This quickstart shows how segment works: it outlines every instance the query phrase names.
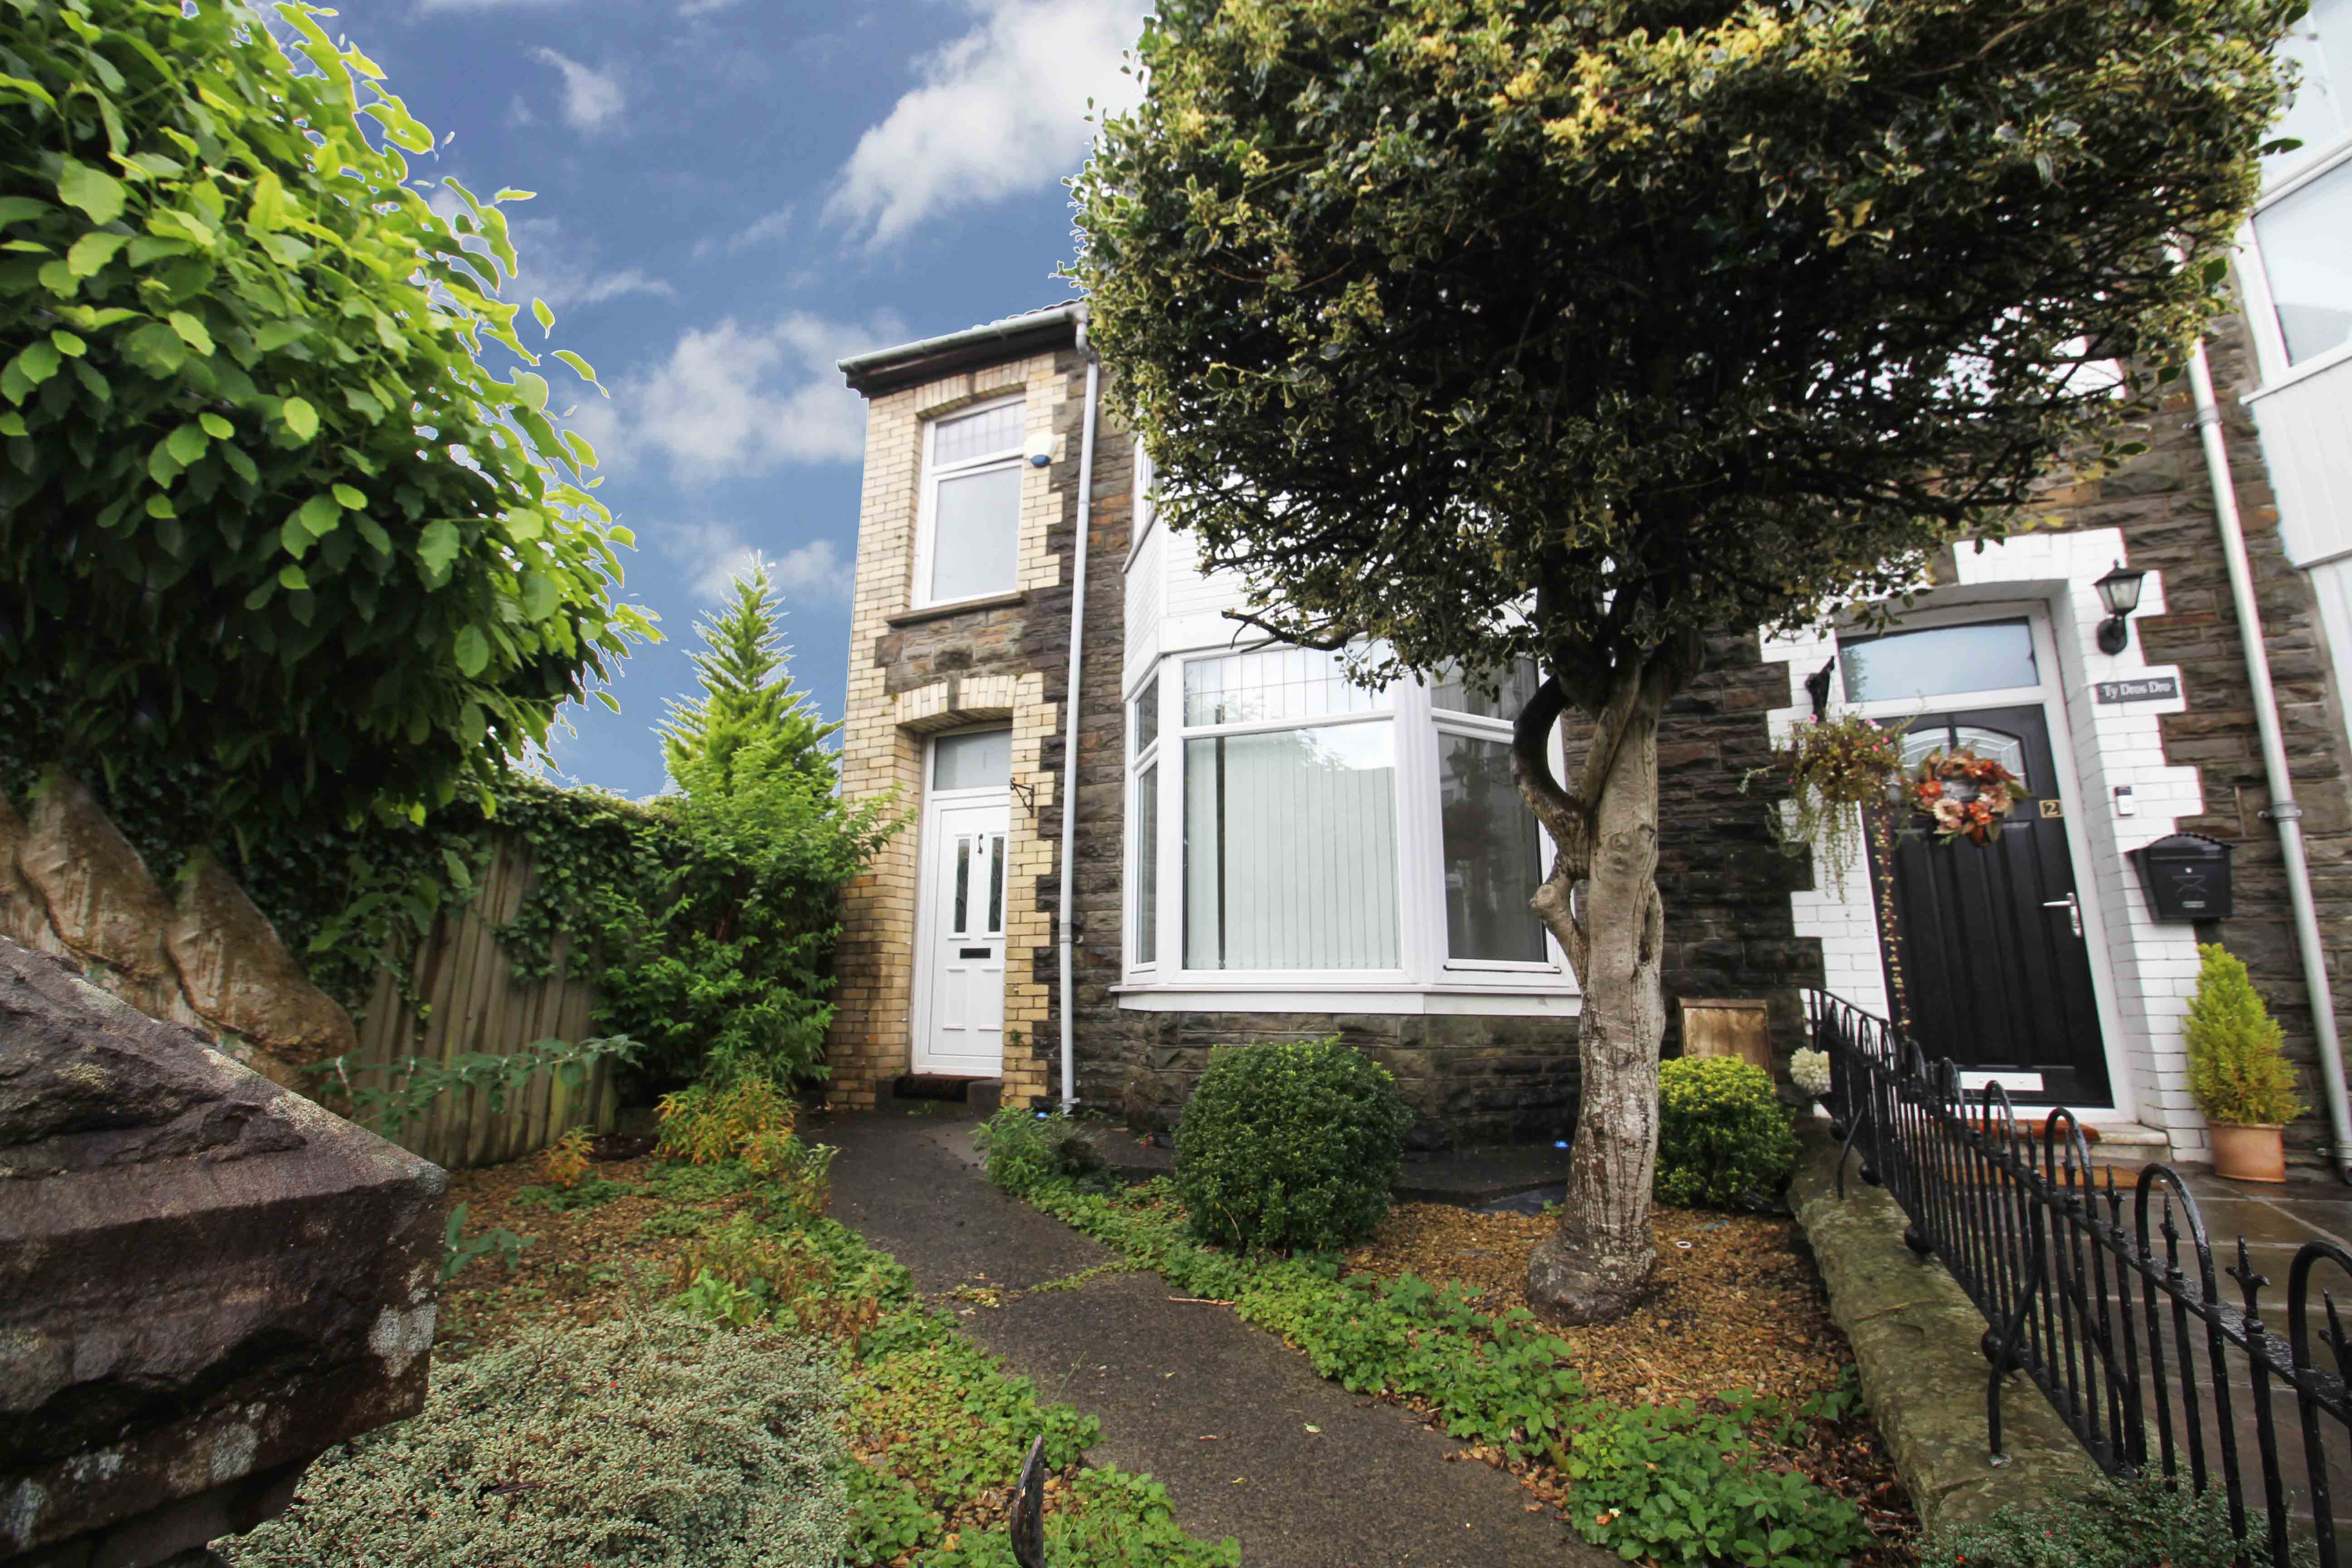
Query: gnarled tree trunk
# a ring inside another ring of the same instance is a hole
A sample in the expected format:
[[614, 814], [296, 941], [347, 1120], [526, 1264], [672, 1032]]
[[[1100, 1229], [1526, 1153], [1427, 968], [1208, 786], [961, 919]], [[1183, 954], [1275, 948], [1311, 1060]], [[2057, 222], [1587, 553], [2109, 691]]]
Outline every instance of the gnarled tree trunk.
[[1643, 1292], [1656, 1258], [1650, 1218], [1657, 1128], [1658, 1064], [1664, 1023], [1662, 970], [1664, 913], [1656, 883], [1658, 858], [1657, 728], [1666, 701], [1697, 669], [1697, 638], [1678, 641], [1598, 687], [1593, 732], [1572, 792], [1553, 778], [1548, 757], [1549, 737], [1568, 702], [1556, 670], [1518, 719], [1514, 763], [1522, 792], [1559, 848], [1553, 867], [1532, 903], [1566, 952], [1581, 987], [1580, 1102], [1569, 1184], [1558, 1227], [1536, 1250], [1529, 1268], [1529, 1300], [1548, 1316], [1578, 1323], [1605, 1321], [1631, 1308]]

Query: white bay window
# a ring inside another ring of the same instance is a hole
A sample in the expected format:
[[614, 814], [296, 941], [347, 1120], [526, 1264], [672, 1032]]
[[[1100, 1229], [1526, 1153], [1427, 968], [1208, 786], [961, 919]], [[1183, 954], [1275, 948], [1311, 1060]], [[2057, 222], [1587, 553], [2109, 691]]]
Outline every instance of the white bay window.
[[2301, 82], [2273, 132], [2301, 143], [2263, 160], [2263, 186], [2245, 237], [2249, 312], [2266, 382], [2273, 384], [2352, 354], [2352, 0], [2315, 0], [2280, 45], [2279, 54], [2300, 68]]
[[1129, 715], [1128, 1005], [1150, 1005], [1151, 993], [1490, 992], [1565, 994], [1572, 986], [1559, 953], [1528, 905], [1543, 874], [1545, 848], [1537, 824], [1518, 795], [1510, 761], [1510, 721], [1535, 686], [1531, 669], [1513, 673], [1494, 691], [1446, 679], [1369, 690], [1348, 679], [1339, 655], [1276, 647], [1171, 657], [1136, 678]]

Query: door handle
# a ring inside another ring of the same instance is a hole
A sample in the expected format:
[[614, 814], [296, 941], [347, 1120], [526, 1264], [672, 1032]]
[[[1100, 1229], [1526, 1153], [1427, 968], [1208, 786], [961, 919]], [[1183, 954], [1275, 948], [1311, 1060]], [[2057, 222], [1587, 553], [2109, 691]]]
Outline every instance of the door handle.
[[2084, 933], [2080, 907], [2076, 892], [2071, 892], [2062, 900], [2042, 901], [2042, 908], [2064, 908], [2068, 910], [2073, 934], [2081, 939]]

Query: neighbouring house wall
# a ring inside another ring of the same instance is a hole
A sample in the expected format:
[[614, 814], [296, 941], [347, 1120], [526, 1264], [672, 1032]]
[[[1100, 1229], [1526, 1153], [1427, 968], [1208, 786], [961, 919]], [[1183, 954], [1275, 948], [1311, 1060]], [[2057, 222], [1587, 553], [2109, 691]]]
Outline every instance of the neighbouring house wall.
[[[2078, 878], [2097, 891], [2114, 1025], [2121, 1027], [2117, 1106], [2168, 1136], [2176, 1158], [2204, 1157], [2203, 1122], [2188, 1096], [2181, 1021], [2197, 981], [2199, 942], [2219, 941], [2243, 958], [2281, 1024], [2314, 1111], [2288, 1131], [2291, 1147], [2309, 1152], [2327, 1142], [2312, 1029], [2276, 832], [2261, 815], [2269, 800], [2249, 681], [2186, 381], [2129, 434], [2150, 449], [2103, 479], [2049, 489], [2027, 530], [1981, 550], [1965, 545], [1937, 564], [1935, 587], [1920, 603], [2038, 603], [2058, 644], [2084, 830]], [[2352, 1001], [2340, 979], [2352, 931], [2352, 796], [2347, 796], [2340, 712], [2312, 586], [2282, 551], [2276, 506], [2242, 394], [2251, 382], [2242, 321], [2229, 316], [2208, 337], [2244, 529], [2305, 828], [2339, 1010]], [[2177, 830], [2206, 834], [2233, 845], [2236, 912], [2230, 921], [2156, 923], [2126, 852]], [[1844, 886], [1794, 895], [1797, 931], [1822, 942], [1826, 987], [1875, 1012], [1888, 1005], [1867, 873], [1857, 868]], [[2102, 612], [2091, 584], [2117, 560], [2150, 571], [2125, 653], [2107, 657], [2093, 642]], [[1811, 710], [1801, 681], [1836, 650], [1827, 636], [1768, 641], [1764, 657], [1787, 669], [1775, 722], [1783, 727]], [[2107, 705], [2091, 700], [2094, 681], [2177, 674], [2181, 696], [2170, 701]], [[2117, 814], [2115, 790], [2129, 785], [2137, 815]]]
[[[871, 1107], [909, 1064], [924, 739], [939, 731], [1003, 720], [1012, 723], [1013, 792], [1008, 827], [1004, 1102], [1029, 1103], [1052, 1093], [1055, 1043], [1053, 900], [1060, 817], [1060, 735], [1066, 683], [1067, 616], [1084, 405], [1085, 362], [1072, 346], [882, 393], [870, 399], [843, 752], [842, 793], [857, 799], [895, 790], [910, 821], [844, 894], [842, 934], [835, 947], [836, 1015], [827, 1039], [833, 1102], [845, 1108]], [[1024, 394], [1028, 431], [1053, 437], [1050, 465], [1024, 468], [1015, 594], [971, 605], [910, 611], [924, 422], [1018, 389]], [[1125, 537], [1122, 513], [1105, 514], [1113, 469], [1121, 498], [1127, 482], [1108, 420], [1097, 432], [1096, 561], [1109, 595], [1103, 636], [1118, 639], [1117, 572]], [[1117, 951], [1116, 912], [1108, 931]]]

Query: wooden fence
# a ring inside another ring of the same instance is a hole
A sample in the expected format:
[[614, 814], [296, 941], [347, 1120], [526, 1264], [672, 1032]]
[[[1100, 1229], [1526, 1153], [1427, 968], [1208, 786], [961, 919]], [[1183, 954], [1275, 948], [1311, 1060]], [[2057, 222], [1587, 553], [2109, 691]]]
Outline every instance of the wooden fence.
[[[390, 972], [379, 974], [361, 1026], [355, 1068], [375, 1073], [413, 1055], [446, 1063], [466, 1053], [507, 1054], [546, 1037], [575, 1042], [593, 1033], [594, 990], [589, 983], [564, 976], [568, 938], [556, 939], [553, 979], [520, 984], [494, 932], [515, 917], [534, 872], [524, 848], [511, 840], [498, 841], [476, 898], [453, 916], [444, 915], [416, 952], [411, 977], [416, 996], [428, 1009], [429, 1025], [419, 1036], [414, 1008], [403, 1003]], [[552, 1074], [541, 1072], [506, 1095], [503, 1110], [492, 1110], [487, 1090], [463, 1089], [444, 1095], [397, 1140], [406, 1149], [449, 1169], [497, 1163], [542, 1149], [575, 1124], [609, 1132], [617, 1110], [616, 1085], [609, 1064], [600, 1063], [579, 1090], [569, 1089]]]

